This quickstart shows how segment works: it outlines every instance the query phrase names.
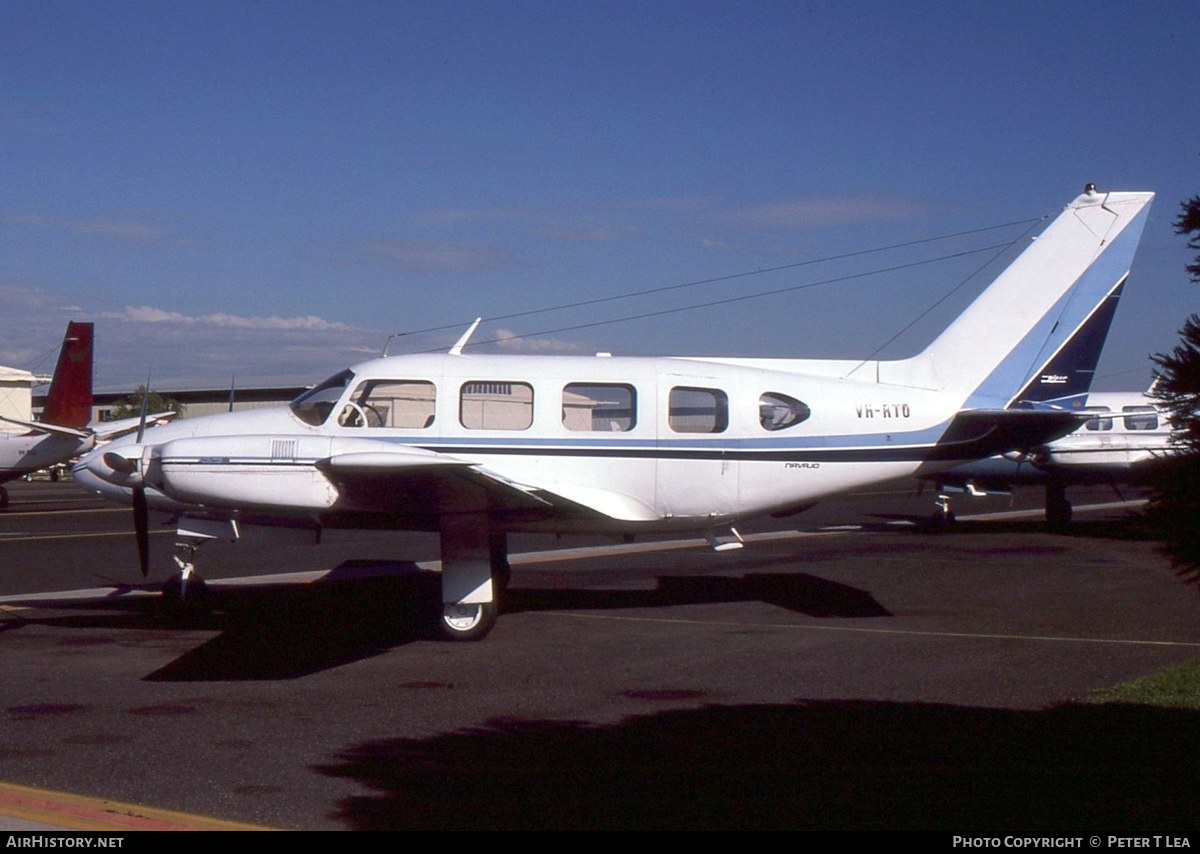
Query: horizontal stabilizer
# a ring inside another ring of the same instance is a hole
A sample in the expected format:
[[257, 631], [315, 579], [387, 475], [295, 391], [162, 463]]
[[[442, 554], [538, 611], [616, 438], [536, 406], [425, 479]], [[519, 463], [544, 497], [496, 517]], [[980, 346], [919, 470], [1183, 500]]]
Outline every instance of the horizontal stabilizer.
[[1084, 419], [1080, 414], [1061, 410], [970, 410], [960, 411], [953, 419], [929, 459], [934, 460], [966, 460], [983, 458], [1018, 450], [1026, 450], [1064, 436], [1078, 428]]

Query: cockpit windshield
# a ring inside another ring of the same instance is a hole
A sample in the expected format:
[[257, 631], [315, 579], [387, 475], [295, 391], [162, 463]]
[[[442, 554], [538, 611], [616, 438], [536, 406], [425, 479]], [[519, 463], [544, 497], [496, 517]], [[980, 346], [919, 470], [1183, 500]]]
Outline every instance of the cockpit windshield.
[[289, 405], [292, 412], [304, 422], [314, 426], [319, 425], [325, 421], [344, 392], [353, 380], [354, 374], [350, 369], [346, 369], [296, 397]]

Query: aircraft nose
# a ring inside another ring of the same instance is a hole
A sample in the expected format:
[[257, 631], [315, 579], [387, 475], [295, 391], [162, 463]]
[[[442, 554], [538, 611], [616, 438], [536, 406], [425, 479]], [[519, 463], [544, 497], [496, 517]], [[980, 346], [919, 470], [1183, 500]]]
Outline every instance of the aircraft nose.
[[88, 455], [72, 466], [72, 479], [79, 486], [87, 491], [102, 495], [114, 490], [112, 485], [92, 472], [88, 466]]

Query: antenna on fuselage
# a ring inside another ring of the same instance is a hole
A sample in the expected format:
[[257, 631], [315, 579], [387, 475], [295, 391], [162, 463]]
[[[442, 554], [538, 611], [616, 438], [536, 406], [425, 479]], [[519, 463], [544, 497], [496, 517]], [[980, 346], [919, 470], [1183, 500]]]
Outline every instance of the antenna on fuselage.
[[456, 356], [461, 355], [464, 348], [482, 320], [482, 317], [477, 317], [471, 325], [450, 349], [448, 354]]

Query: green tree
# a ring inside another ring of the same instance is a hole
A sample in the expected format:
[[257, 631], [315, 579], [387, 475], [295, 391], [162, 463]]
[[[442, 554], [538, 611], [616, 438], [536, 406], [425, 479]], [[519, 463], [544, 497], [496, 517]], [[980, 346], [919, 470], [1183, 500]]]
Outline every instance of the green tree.
[[[1189, 317], [1180, 331], [1181, 341], [1171, 352], [1154, 356], [1157, 379], [1153, 394], [1170, 415], [1173, 428], [1173, 440], [1178, 446], [1178, 453], [1162, 461], [1151, 473], [1151, 497], [1146, 517], [1174, 565], [1187, 580], [1200, 582], [1200, 315], [1194, 314]], [[1182, 209], [1174, 224], [1177, 234], [1189, 235], [1188, 247], [1200, 251], [1200, 196], [1195, 196], [1182, 204]], [[1186, 268], [1193, 282], [1200, 284], [1200, 254]]]
[[[139, 385], [133, 394], [129, 395], [121, 402], [114, 406], [111, 416], [114, 420], [140, 416], [143, 398], [146, 393], [145, 385]], [[178, 416], [182, 416], [184, 412], [184, 405], [178, 401], [155, 392], [151, 391], [149, 397], [148, 414], [155, 414], [167, 412], [173, 412]]]

